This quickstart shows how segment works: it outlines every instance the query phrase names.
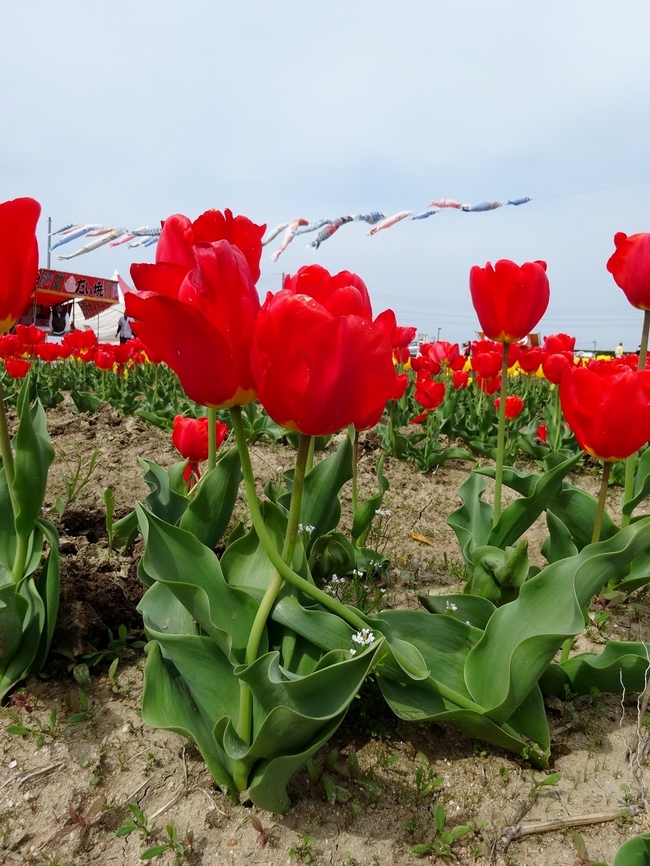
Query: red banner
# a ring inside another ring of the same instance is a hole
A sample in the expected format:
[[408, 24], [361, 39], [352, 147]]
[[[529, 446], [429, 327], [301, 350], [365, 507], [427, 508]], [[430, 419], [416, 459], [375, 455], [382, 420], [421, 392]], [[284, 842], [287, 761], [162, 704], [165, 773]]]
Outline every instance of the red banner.
[[75, 299], [87, 299], [97, 303], [110, 305], [119, 302], [118, 282], [114, 280], [39, 268], [33, 301], [35, 304], [49, 306]]

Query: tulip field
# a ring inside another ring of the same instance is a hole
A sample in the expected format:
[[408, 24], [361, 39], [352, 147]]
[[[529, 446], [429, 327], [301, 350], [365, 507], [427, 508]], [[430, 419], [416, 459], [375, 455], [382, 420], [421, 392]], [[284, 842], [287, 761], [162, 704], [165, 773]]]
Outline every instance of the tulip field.
[[419, 862], [643, 864], [648, 845], [645, 793], [650, 659], [647, 594], [650, 577], [650, 372], [645, 368], [650, 317], [650, 235], [616, 235], [608, 269], [639, 315], [640, 354], [579, 359], [570, 334], [547, 335], [538, 347], [531, 342], [551, 292], [544, 262], [500, 262], [470, 269], [468, 298], [484, 336], [464, 346], [436, 340], [409, 354], [416, 328], [399, 326], [391, 309], [377, 314], [361, 277], [305, 265], [262, 301], [256, 287], [264, 228], [226, 210], [166, 219], [153, 264], [134, 264], [126, 306], [136, 337], [119, 346], [98, 343], [92, 331], [74, 331], [52, 344], [37, 327], [16, 324], [35, 282], [37, 202], [19, 199], [0, 205], [0, 222], [11, 227], [13, 243], [0, 251], [0, 516], [0, 691], [6, 778], [0, 778], [0, 850], [18, 862], [233, 863], [415, 863]]

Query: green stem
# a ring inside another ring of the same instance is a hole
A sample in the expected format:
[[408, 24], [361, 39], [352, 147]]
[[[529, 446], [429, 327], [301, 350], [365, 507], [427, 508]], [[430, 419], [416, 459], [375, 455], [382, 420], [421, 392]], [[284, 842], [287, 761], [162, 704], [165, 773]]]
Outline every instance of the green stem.
[[505, 427], [506, 415], [505, 417], [507, 388], [509, 343], [503, 343], [503, 353], [501, 377], [500, 403], [498, 417], [498, 425], [497, 448], [495, 475], [494, 503], [493, 518], [493, 527], [497, 525], [501, 511], [501, 499], [504, 457], [505, 441]]
[[2, 460], [14, 515], [15, 516], [17, 512], [17, 506], [13, 489], [14, 479], [15, 475], [13, 454], [9, 432], [2, 385], [0, 382], [0, 454]]
[[316, 437], [312, 436], [310, 439], [310, 444], [305, 473], [308, 474], [312, 470], [314, 463], [314, 457]]
[[560, 396], [559, 385], [555, 384], [553, 385], [554, 401], [554, 421], [553, 442], [552, 451], [556, 452], [559, 450], [561, 438], [561, 432], [563, 424], [560, 401]]
[[599, 542], [603, 516], [605, 510], [606, 500], [608, 489], [608, 484], [612, 466], [612, 462], [604, 462], [603, 471], [600, 488], [596, 513], [594, 523], [591, 542], [594, 543]]
[[[634, 494], [634, 481], [637, 457], [637, 452], [627, 457], [625, 472], [625, 485], [623, 499], [623, 504], [632, 499]], [[645, 369], [650, 328], [650, 310], [644, 310], [644, 317], [638, 364], [637, 370], [641, 370]], [[622, 515], [621, 529], [629, 525], [632, 516], [631, 513]]]
[[212, 407], [208, 407], [207, 411], [208, 423], [208, 472], [215, 467], [216, 463], [216, 409]]
[[354, 519], [357, 511], [358, 503], [358, 466], [359, 444], [359, 433], [355, 428], [354, 432], [353, 445], [352, 476], [352, 514]]
[[299, 575], [284, 562], [264, 523], [258, 504], [253, 473], [245, 441], [245, 436], [240, 407], [232, 407], [231, 412], [237, 445], [241, 461], [247, 500], [254, 528], [265, 552], [282, 577], [298, 589], [308, 595], [324, 607], [339, 616], [356, 629], [367, 628], [367, 623], [350, 608], [316, 587], [315, 585]]

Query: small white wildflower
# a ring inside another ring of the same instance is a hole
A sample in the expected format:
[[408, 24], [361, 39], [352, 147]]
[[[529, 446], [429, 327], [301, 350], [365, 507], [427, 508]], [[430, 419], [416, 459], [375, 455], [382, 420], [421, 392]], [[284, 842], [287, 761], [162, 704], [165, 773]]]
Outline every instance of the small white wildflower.
[[468, 620], [466, 620], [465, 623], [466, 624], [470, 626], [471, 626], [471, 622]]
[[315, 527], [313, 525], [309, 524], [303, 525], [302, 523], [298, 523], [298, 532], [310, 534], [314, 531]]
[[336, 574], [332, 574], [330, 581], [331, 585], [341, 585], [345, 583], [345, 579], [342, 577], [337, 576]]
[[355, 568], [353, 568], [351, 573], [353, 577], [362, 577], [364, 576], [364, 572]]
[[356, 650], [355, 648], [351, 648], [349, 651], [350, 655], [352, 656], [356, 655]]
[[385, 594], [387, 590], [385, 589], [387, 588], [380, 588], [380, 592], [381, 594]]
[[391, 513], [390, 510], [386, 509], [379, 508], [375, 510], [375, 515], [381, 517], [389, 517]]
[[447, 600], [446, 605], [446, 610], [449, 612], [454, 612], [458, 609], [457, 605]]
[[375, 641], [375, 637], [373, 633], [367, 628], [363, 628], [352, 636], [352, 641], [356, 643], [360, 646], [369, 646]]

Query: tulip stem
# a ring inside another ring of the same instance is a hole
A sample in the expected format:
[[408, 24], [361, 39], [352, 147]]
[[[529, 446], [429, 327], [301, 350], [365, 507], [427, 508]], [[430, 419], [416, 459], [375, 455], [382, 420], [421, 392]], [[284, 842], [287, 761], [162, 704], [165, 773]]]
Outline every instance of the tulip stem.
[[608, 486], [612, 465], [608, 460], [604, 463], [596, 513], [594, 523], [591, 542], [595, 543], [600, 540], [600, 536], [603, 516], [605, 509]]
[[[297, 540], [303, 489], [307, 461], [312, 437], [301, 433], [296, 460], [287, 530], [281, 557], [286, 564], [291, 561]], [[268, 586], [260, 603], [252, 625], [245, 653], [245, 664], [250, 665], [256, 660], [262, 636], [269, 616], [283, 582], [282, 576], [276, 571]], [[240, 679], [240, 698], [238, 728], [238, 734], [248, 745], [252, 742], [252, 695], [248, 685]], [[247, 454], [248, 449], [244, 440]]]
[[553, 445], [552, 450], [554, 453], [559, 450], [561, 441], [561, 430], [563, 425], [560, 400], [559, 384], [553, 384], [554, 416]]
[[14, 516], [17, 514], [17, 505], [13, 488], [15, 474], [13, 453], [8, 429], [8, 425], [4, 397], [4, 393], [0, 382], [0, 456], [1, 456]]
[[354, 520], [357, 511], [358, 503], [358, 467], [359, 445], [359, 433], [355, 428], [353, 438], [352, 478], [352, 515]]
[[503, 349], [500, 398], [498, 416], [498, 424], [497, 447], [495, 475], [494, 505], [493, 516], [493, 528], [497, 525], [501, 511], [501, 500], [505, 442], [506, 399], [507, 391], [508, 364], [509, 344], [503, 343]]
[[208, 472], [213, 469], [216, 465], [216, 409], [213, 407], [207, 407], [208, 429]]
[[272, 563], [285, 580], [315, 600], [327, 609], [339, 616], [356, 629], [367, 628], [367, 623], [354, 610], [316, 587], [313, 583], [300, 576], [285, 563], [266, 527], [259, 507], [252, 468], [246, 442], [240, 407], [234, 407], [230, 410], [241, 462], [247, 499], [253, 525], [264, 550]]
[[[622, 503], [624, 504], [632, 499], [634, 495], [634, 480], [638, 453], [636, 452], [627, 458], [625, 472], [625, 482], [624, 493]], [[644, 310], [644, 318], [637, 370], [641, 370], [645, 369], [650, 328], [650, 310]], [[623, 513], [621, 528], [624, 528], [629, 525], [631, 518], [631, 513]]]

